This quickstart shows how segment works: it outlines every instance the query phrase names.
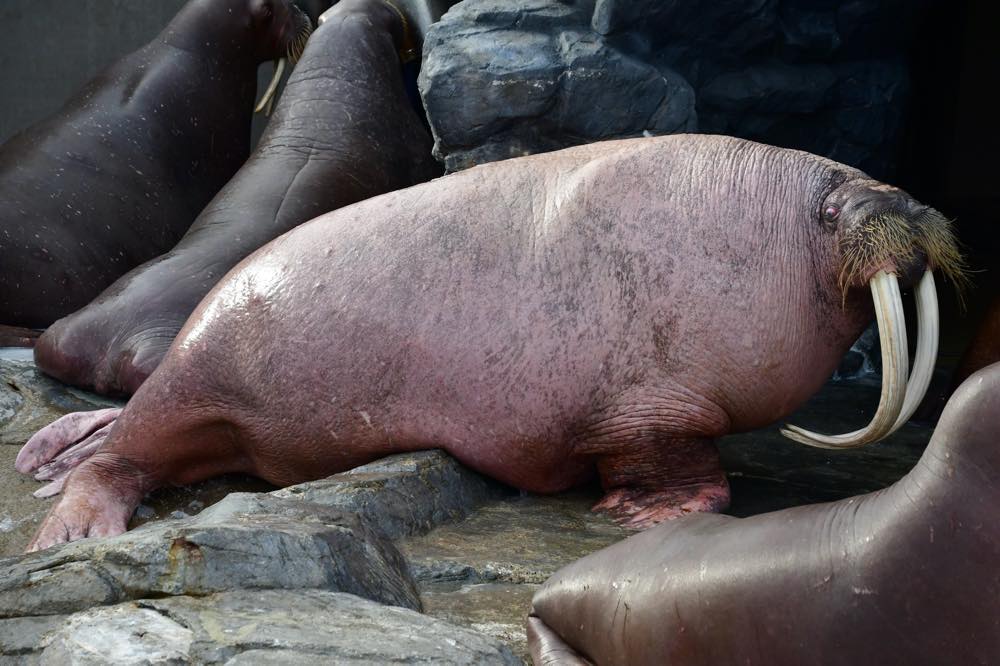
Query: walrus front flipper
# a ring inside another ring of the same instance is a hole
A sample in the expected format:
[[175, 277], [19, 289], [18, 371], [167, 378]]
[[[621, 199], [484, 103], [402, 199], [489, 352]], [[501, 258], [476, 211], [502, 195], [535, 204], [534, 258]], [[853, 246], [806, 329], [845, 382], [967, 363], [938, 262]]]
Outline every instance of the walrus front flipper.
[[109, 433], [115, 421], [121, 412], [121, 407], [100, 410], [67, 414], [39, 431], [29, 439], [18, 454], [14, 468], [25, 474], [33, 474], [36, 480], [51, 482], [34, 493], [35, 497], [43, 498], [58, 494], [61, 490], [69, 473], [83, 461], [95, 453]]
[[562, 666], [589, 666], [593, 663], [583, 657], [569, 646], [539, 618], [534, 615], [529, 615], [527, 622], [527, 633], [529, 650], [534, 663], [539, 666], [557, 665]]
[[1000, 522], [996, 521], [1000, 494], [1000, 446], [1000, 363], [972, 376], [951, 399], [923, 457], [908, 475], [886, 490], [833, 503], [798, 507], [743, 519], [701, 514], [663, 524], [582, 559], [555, 573], [533, 598], [533, 621], [556, 634], [539, 645], [566, 645], [601, 664], [715, 665], [720, 664], [963, 664], [995, 662], [1000, 655], [1000, 583], [996, 563], [1000, 547]]

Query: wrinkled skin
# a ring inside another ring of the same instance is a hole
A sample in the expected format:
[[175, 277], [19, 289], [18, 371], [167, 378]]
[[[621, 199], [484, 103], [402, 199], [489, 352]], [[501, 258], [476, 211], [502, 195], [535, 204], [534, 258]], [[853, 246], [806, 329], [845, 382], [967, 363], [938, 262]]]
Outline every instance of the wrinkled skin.
[[[520, 489], [555, 493], [598, 475], [609, 494], [600, 507], [625, 524], [641, 527], [693, 510], [717, 510], [728, 502], [728, 489], [712, 439], [727, 433], [758, 428], [788, 414], [820, 387], [872, 316], [864, 282], [841, 294], [839, 238], [872, 211], [915, 207], [908, 195], [824, 158], [726, 137], [678, 135], [597, 144], [486, 165], [341, 209], [294, 229], [241, 262], [198, 306], [159, 367], [128, 404], [95, 455], [77, 468], [31, 547], [41, 548], [73, 538], [121, 532], [135, 504], [150, 489], [240, 470], [282, 486], [329, 475], [395, 452], [441, 447], [470, 467]], [[17, 463], [24, 472], [68, 443], [42, 437]], [[829, 199], [843, 208], [836, 225], [821, 219]]]
[[190, 313], [221, 277], [247, 255], [279, 235], [323, 213], [389, 191], [401, 189], [439, 175], [439, 168], [431, 155], [432, 141], [407, 99], [397, 53], [404, 36], [400, 16], [381, 0], [344, 0], [311, 37], [259, 145], [247, 163], [205, 209], [176, 248], [123, 276], [88, 307], [56, 323], [41, 337], [34, 352], [41, 370], [67, 383], [109, 394], [132, 394], [160, 362]]
[[120, 275], [172, 247], [204, 207], [247, 158], [258, 64], [283, 54], [288, 43], [309, 20], [287, 0], [191, 0], [155, 40], [117, 62], [89, 83], [54, 116], [14, 136], [0, 150], [0, 325], [41, 328], [85, 305]]
[[996, 446], [1000, 422], [1000, 365], [995, 365], [970, 377], [950, 401], [923, 457], [906, 477], [883, 491], [832, 503], [800, 507], [744, 519], [700, 514], [659, 526], [560, 569], [536, 594], [529, 623], [529, 641], [535, 664], [578, 664], [584, 658], [596, 664], [667, 664], [681, 666], [739, 664], [992, 664], [1000, 654], [1000, 524], [996, 521], [1000, 494], [1000, 449]]

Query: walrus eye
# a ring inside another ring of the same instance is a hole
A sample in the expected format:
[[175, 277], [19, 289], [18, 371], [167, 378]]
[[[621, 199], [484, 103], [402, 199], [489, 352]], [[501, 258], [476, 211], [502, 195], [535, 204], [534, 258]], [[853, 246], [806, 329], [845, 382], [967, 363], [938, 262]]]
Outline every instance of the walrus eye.
[[265, 22], [269, 22], [273, 17], [273, 6], [269, 3], [265, 3], [261, 8], [261, 20]]
[[825, 209], [823, 215], [824, 221], [828, 222], [832, 222], [836, 220], [839, 216], [841, 211], [839, 207], [835, 205], [828, 205]]

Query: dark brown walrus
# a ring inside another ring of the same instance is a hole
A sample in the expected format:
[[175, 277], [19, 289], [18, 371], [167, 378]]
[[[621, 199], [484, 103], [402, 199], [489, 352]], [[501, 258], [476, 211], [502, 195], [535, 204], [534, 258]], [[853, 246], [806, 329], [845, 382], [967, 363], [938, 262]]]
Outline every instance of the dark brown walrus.
[[950, 400], [923, 457], [906, 477], [885, 490], [828, 504], [806, 506], [740, 519], [715, 515], [694, 515], [654, 528], [580, 560], [558, 571], [536, 594], [528, 624], [530, 646], [535, 665], [578, 663], [687, 666], [762, 665], [963, 665], [1000, 663], [1000, 364], [996, 364], [970, 377]]
[[[223, 278], [190, 317], [162, 361], [96, 448], [86, 442], [97, 424], [61, 420], [32, 437], [18, 456], [17, 469], [30, 473], [56, 456], [88, 458], [74, 470], [31, 547], [122, 532], [137, 503], [150, 489], [240, 470], [283, 486], [326, 476], [395, 452], [441, 448], [483, 474], [531, 492], [557, 492], [599, 476], [608, 493], [598, 507], [637, 528], [696, 510], [719, 510], [729, 499], [713, 438], [760, 427], [786, 415], [820, 387], [876, 311], [883, 341], [883, 399], [870, 427], [845, 436], [824, 436], [789, 426], [792, 438], [822, 446], [857, 446], [891, 433], [923, 394], [936, 343], [936, 318], [921, 304], [934, 298], [930, 268], [954, 274], [959, 262], [947, 219], [905, 193], [847, 166], [806, 153], [721, 136], [679, 135], [601, 143], [486, 165], [345, 207], [297, 227], [254, 253]], [[918, 283], [920, 335], [910, 381], [899, 284]]]
[[323, 15], [323, 23], [312, 35], [259, 144], [251, 158], [211, 202], [174, 249], [123, 276], [90, 305], [51, 326], [35, 345], [35, 360], [43, 371], [65, 382], [107, 394], [132, 394], [159, 364], [175, 336], [196, 306], [221, 277], [247, 255], [281, 234], [321, 214], [382, 193], [407, 187], [441, 174], [431, 154], [432, 140], [408, 101], [397, 53], [410, 38], [403, 15], [383, 0], [345, 0]]
[[289, 0], [191, 0], [155, 40], [117, 62], [89, 83], [54, 116], [14, 136], [0, 148], [0, 326], [41, 328], [85, 305], [120, 275], [172, 247], [208, 202], [232, 176], [248, 156], [258, 65], [295, 49], [311, 28], [308, 17]]

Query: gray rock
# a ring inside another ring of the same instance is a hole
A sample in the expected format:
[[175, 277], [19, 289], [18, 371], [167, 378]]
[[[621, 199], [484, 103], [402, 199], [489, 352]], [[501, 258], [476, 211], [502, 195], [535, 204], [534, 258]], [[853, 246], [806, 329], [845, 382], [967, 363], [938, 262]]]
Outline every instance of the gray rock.
[[0, 444], [22, 445], [38, 430], [65, 414], [76, 411], [85, 411], [124, 405], [124, 403], [66, 387], [38, 371], [31, 360], [15, 360], [0, 357]]
[[75, 614], [47, 639], [40, 661], [44, 664], [279, 664], [340, 663], [517, 664], [521, 663], [506, 647], [477, 633], [402, 608], [379, 605], [351, 595], [312, 590], [306, 591], [239, 591], [196, 598], [186, 597], [139, 601]]
[[436, 153], [449, 170], [609, 138], [689, 131], [721, 133], [817, 153], [860, 168], [881, 179], [892, 178], [908, 88], [907, 42], [927, 0], [913, 2], [866, 0], [722, 0], [708, 4], [666, 0], [465, 0], [454, 7], [428, 34], [420, 87], [436, 141]]
[[420, 80], [420, 89], [435, 138], [435, 153], [451, 171], [486, 162], [612, 138], [695, 130], [694, 93], [686, 81], [672, 70], [640, 61], [611, 46], [589, 28], [590, 17], [587, 4], [575, 5], [552, 0], [525, 0], [514, 4], [501, 0], [467, 0], [453, 7], [427, 34]]
[[300, 500], [357, 514], [391, 538], [423, 533], [438, 525], [462, 519], [481, 503], [511, 493], [509, 489], [466, 468], [442, 451], [432, 450], [391, 456], [323, 480], [292, 486], [272, 493], [275, 497]]
[[424, 535], [401, 540], [397, 544], [409, 563], [414, 577], [419, 583], [442, 582], [468, 584], [491, 583], [541, 583], [563, 566], [624, 538], [631, 533], [619, 527], [606, 517], [592, 512], [588, 508], [599, 499], [585, 492], [570, 492], [554, 497], [518, 496], [485, 505], [461, 523], [443, 525]]
[[152, 596], [204, 594], [236, 589], [322, 589], [348, 592], [386, 603], [420, 609], [420, 603], [414, 584], [398, 551], [382, 534], [372, 530], [356, 515], [299, 501], [252, 494], [234, 494], [191, 519], [153, 523], [114, 538], [87, 540], [0, 562], [0, 618], [71, 613], [92, 607]]
[[709, 3], [694, 3], [683, 0], [597, 0], [591, 24], [595, 32], [607, 36], [629, 32], [641, 32], [650, 39], [653, 45], [682, 44], [688, 49], [699, 48], [724, 49], [729, 57], [738, 57], [771, 40], [777, 32], [777, 0], [719, 0]]

